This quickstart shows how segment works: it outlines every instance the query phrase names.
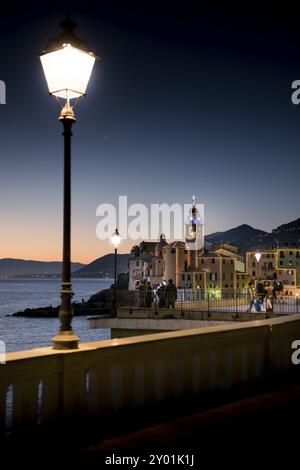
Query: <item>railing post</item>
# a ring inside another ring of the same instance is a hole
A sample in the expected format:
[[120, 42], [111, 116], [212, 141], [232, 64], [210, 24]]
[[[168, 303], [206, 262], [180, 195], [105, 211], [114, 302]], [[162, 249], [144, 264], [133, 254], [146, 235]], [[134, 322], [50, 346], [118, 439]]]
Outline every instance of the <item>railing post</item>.
[[181, 312], [182, 315], [183, 313], [183, 300], [184, 290], [180, 292], [181, 297], [180, 298], [180, 302], [181, 308], [180, 306]]
[[85, 413], [86, 401], [86, 396], [85, 392], [86, 388], [85, 377], [84, 371], [80, 363], [80, 356], [69, 356], [65, 355], [61, 357], [62, 363], [63, 361], [62, 368], [63, 372], [61, 378], [61, 404], [63, 416], [63, 420], [66, 422], [71, 422], [75, 423], [83, 417]]
[[207, 305], [208, 317], [210, 317], [210, 302], [209, 295], [210, 295], [208, 291], [207, 296]]

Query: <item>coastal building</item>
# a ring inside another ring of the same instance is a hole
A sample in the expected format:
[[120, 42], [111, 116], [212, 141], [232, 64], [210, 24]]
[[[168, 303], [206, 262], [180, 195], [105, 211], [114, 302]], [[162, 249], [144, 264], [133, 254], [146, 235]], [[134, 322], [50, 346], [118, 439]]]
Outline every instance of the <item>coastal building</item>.
[[131, 251], [132, 256], [129, 260], [129, 290], [135, 290], [141, 281], [145, 279], [149, 280], [154, 285], [159, 284], [163, 278], [163, 249], [167, 244], [164, 234], [162, 234], [158, 242], [147, 242], [143, 241], [138, 245], [134, 246]]
[[132, 257], [129, 261], [129, 289], [132, 290], [136, 289], [142, 280], [149, 280], [153, 286], [160, 284], [164, 280], [172, 279], [178, 287], [180, 280], [180, 273], [183, 271], [197, 269], [198, 257], [203, 247], [203, 222], [196, 204], [195, 196], [193, 196], [191, 206], [188, 217], [185, 223], [185, 241], [175, 241], [167, 244], [166, 237], [162, 234], [157, 242], [147, 242], [143, 241], [132, 249]]
[[178, 289], [204, 290], [208, 292], [223, 294], [233, 294], [236, 289], [247, 289], [251, 278], [246, 271], [244, 260], [236, 245], [228, 243], [213, 247], [210, 243], [204, 242], [203, 221], [196, 205], [195, 197], [193, 195], [191, 208], [185, 224], [185, 241], [174, 241], [168, 244], [163, 234], [157, 242], [143, 242], [132, 248], [132, 257], [129, 261], [129, 289], [134, 291], [142, 280], [149, 280], [154, 287], [158, 285], [164, 280], [172, 279]]
[[237, 291], [245, 292], [245, 289], [248, 289], [251, 283], [251, 279], [248, 273], [246, 272], [236, 272], [236, 285]]
[[287, 295], [294, 295], [299, 293], [300, 289], [300, 247], [277, 247], [276, 248], [264, 250], [258, 250], [261, 256], [258, 261], [255, 256], [256, 251], [248, 251], [246, 254], [246, 268], [251, 280], [256, 280], [263, 282], [277, 281], [282, 284], [283, 287], [282, 292]]
[[[232, 294], [238, 288], [247, 288], [249, 284], [249, 277], [245, 271], [245, 266], [243, 259], [236, 246], [227, 244], [208, 249], [204, 248], [198, 254], [196, 268], [188, 268], [180, 273], [180, 280], [177, 284], [180, 288], [203, 289], [212, 292], [223, 294], [227, 293]], [[244, 278], [240, 280], [240, 276], [244, 276]]]
[[189, 241], [177, 241], [168, 243], [163, 234], [157, 242], [143, 242], [132, 249], [132, 257], [129, 261], [129, 289], [134, 291], [142, 280], [149, 280], [154, 287], [164, 280], [173, 279], [177, 287], [192, 290], [201, 289], [230, 294], [236, 290], [247, 289], [250, 283], [255, 281], [264, 282], [269, 285], [276, 281], [282, 285], [282, 293], [286, 295], [300, 295], [300, 248], [292, 247], [265, 249], [260, 251], [261, 256], [258, 262], [255, 256], [256, 250], [248, 251], [245, 256], [245, 261], [235, 245], [226, 243], [219, 246], [211, 247], [205, 246], [197, 250], [191, 250]]
[[292, 281], [294, 281], [297, 287], [300, 288], [300, 247], [297, 248], [291, 247], [287, 248], [277, 248], [277, 269], [286, 272], [285, 276], [291, 275], [291, 271], [295, 269], [296, 279]]
[[250, 277], [253, 281], [257, 279], [264, 280], [272, 280], [276, 279], [277, 267], [277, 249], [266, 249], [259, 252], [261, 256], [259, 260], [256, 259], [256, 251], [248, 251], [246, 254], [246, 270]]
[[166, 280], [172, 279], [175, 283], [177, 287], [178, 285], [180, 272], [184, 270], [187, 265], [187, 251], [185, 243], [181, 241], [175, 241], [165, 246], [163, 250], [163, 278]]
[[300, 248], [295, 245], [258, 250], [261, 256], [257, 259], [257, 251], [253, 250], [247, 252], [243, 258], [237, 246], [231, 243], [226, 243], [216, 246], [204, 242], [203, 225], [200, 214], [196, 205], [195, 197], [193, 195], [192, 204], [185, 225], [185, 240], [167, 243], [165, 236], [161, 235], [158, 241], [152, 242], [143, 241], [132, 249], [132, 257], [129, 261], [129, 289], [134, 291], [142, 280], [149, 280], [154, 287], [158, 285], [164, 280], [172, 279], [179, 289], [202, 290], [220, 295], [226, 294], [231, 295], [237, 290], [246, 290], [257, 281], [270, 285], [275, 281], [282, 287], [281, 292], [287, 295], [300, 295]]
[[278, 269], [277, 272], [277, 281], [283, 284], [283, 293], [286, 295], [290, 295], [295, 296], [293, 295], [299, 294], [299, 285], [297, 289], [297, 270], [295, 269]]
[[197, 252], [196, 258], [191, 260], [191, 251], [185, 242], [179, 241], [172, 242], [168, 244], [162, 236], [157, 244], [152, 256], [148, 251], [141, 254], [137, 251], [134, 252], [134, 256], [129, 260], [129, 289], [133, 290], [137, 288], [140, 282], [144, 279], [150, 281], [154, 287], [164, 280], [173, 279], [177, 288], [206, 290], [209, 292], [215, 292], [233, 294], [235, 289], [245, 289], [249, 287], [250, 277], [245, 270], [245, 264], [241, 255], [234, 245], [224, 244], [211, 249], [203, 248]]

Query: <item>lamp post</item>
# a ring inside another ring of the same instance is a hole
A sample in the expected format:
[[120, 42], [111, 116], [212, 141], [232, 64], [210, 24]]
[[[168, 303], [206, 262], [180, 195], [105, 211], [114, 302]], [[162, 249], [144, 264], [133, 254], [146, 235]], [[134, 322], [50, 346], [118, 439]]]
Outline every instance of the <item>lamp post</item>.
[[121, 241], [121, 238], [118, 230], [117, 227], [111, 238], [112, 243], [114, 247], [114, 286], [113, 307], [113, 311], [116, 316], [117, 312], [117, 251]]
[[72, 127], [76, 120], [72, 100], [78, 100], [81, 96], [85, 96], [87, 87], [96, 58], [95, 54], [91, 52], [86, 42], [77, 37], [74, 32], [76, 24], [68, 18], [60, 24], [63, 31], [59, 36], [51, 40], [45, 50], [39, 55], [50, 95], [55, 96], [62, 107], [59, 118], [63, 125], [64, 147], [64, 199], [63, 222], [63, 260], [61, 294], [61, 304], [59, 312], [60, 328], [53, 340], [54, 349], [77, 349], [79, 340], [72, 330], [72, 324], [73, 310], [72, 306], [71, 261], [71, 147]]
[[256, 264], [256, 279], [257, 283], [256, 286], [256, 290], [257, 292], [258, 282], [258, 272], [259, 272], [258, 270], [259, 262], [261, 258], [261, 256], [262, 256], [260, 252], [256, 252], [255, 254]]

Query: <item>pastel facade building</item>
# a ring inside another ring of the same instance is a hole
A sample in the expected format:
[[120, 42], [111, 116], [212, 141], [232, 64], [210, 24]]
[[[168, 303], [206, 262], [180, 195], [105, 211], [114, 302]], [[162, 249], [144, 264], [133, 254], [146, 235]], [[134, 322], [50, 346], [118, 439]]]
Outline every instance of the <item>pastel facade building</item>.
[[246, 269], [250, 277], [253, 281], [257, 279], [264, 280], [272, 280], [276, 279], [277, 267], [277, 251], [274, 249], [269, 249], [267, 250], [263, 250], [259, 252], [261, 256], [259, 260], [256, 257], [256, 251], [250, 251], [246, 253]]
[[163, 278], [166, 280], [172, 279], [178, 287], [178, 285], [180, 272], [183, 271], [186, 265], [186, 258], [187, 252], [186, 247], [184, 242], [180, 241], [176, 241], [171, 243], [164, 247], [163, 252], [163, 267], [164, 265], [163, 274]]
[[159, 284], [163, 278], [163, 249], [167, 244], [164, 235], [161, 235], [158, 242], [141, 242], [140, 245], [133, 247], [132, 252], [132, 256], [129, 260], [129, 290], [135, 290], [140, 282], [145, 279], [150, 281], [153, 285]]
[[291, 248], [277, 248], [277, 270], [284, 270], [288, 271], [295, 270], [296, 272], [296, 278], [295, 282], [297, 287], [300, 288], [300, 247], [296, 248], [289, 247]]
[[234, 245], [225, 244], [217, 247], [208, 249], [204, 248], [196, 252], [196, 258], [190, 258], [191, 251], [185, 242], [177, 241], [168, 244], [161, 239], [157, 244], [157, 250], [154, 249], [154, 254], [144, 253], [134, 257], [130, 261], [129, 288], [133, 290], [137, 287], [137, 283], [144, 279], [149, 280], [154, 287], [164, 280], [172, 279], [178, 288], [184, 289], [201, 290], [206, 290], [210, 292], [233, 294], [235, 289], [247, 289], [249, 285], [250, 277], [245, 271], [245, 264], [242, 257]]
[[[277, 281], [283, 284], [283, 292], [289, 295], [293, 295], [299, 293], [300, 285], [300, 248], [290, 247], [285, 248], [277, 247], [277, 248], [265, 250], [250, 251], [246, 253], [246, 269], [251, 279], [261, 281]], [[261, 255], [258, 260], [255, 255], [258, 251]]]
[[[204, 248], [201, 252], [198, 253], [196, 269], [187, 269], [181, 273], [179, 287], [189, 287], [193, 289], [206, 289], [207, 291], [232, 294], [237, 287], [238, 275], [242, 274], [242, 275], [246, 276], [245, 267], [242, 257], [235, 246], [226, 244], [208, 250]], [[245, 287], [247, 287], [247, 278], [244, 283]]]
[[295, 295], [297, 292], [297, 271], [296, 269], [292, 269], [288, 268], [290, 269], [278, 269], [277, 272], [277, 281], [283, 284], [283, 293], [286, 295]]

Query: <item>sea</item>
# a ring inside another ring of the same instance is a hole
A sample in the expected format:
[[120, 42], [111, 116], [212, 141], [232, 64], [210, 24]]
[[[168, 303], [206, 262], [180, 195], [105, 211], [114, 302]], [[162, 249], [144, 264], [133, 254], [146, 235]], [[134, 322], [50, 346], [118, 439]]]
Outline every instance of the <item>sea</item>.
[[[29, 349], [51, 345], [51, 339], [56, 333], [59, 327], [59, 322], [58, 318], [36, 318], [16, 317], [10, 316], [15, 312], [24, 310], [26, 308], [45, 307], [50, 305], [55, 306], [60, 304], [60, 279], [56, 278], [9, 278], [5, 279], [0, 279], [0, 340], [4, 341], [7, 352]], [[102, 290], [110, 287], [113, 282], [111, 279], [86, 279], [74, 278], [72, 281], [72, 287], [75, 294], [72, 300], [77, 301], [88, 300], [91, 295]], [[89, 329], [87, 325], [86, 316], [73, 317], [73, 329], [76, 335], [80, 337], [81, 342], [90, 342], [111, 338], [111, 333], [110, 329]]]

